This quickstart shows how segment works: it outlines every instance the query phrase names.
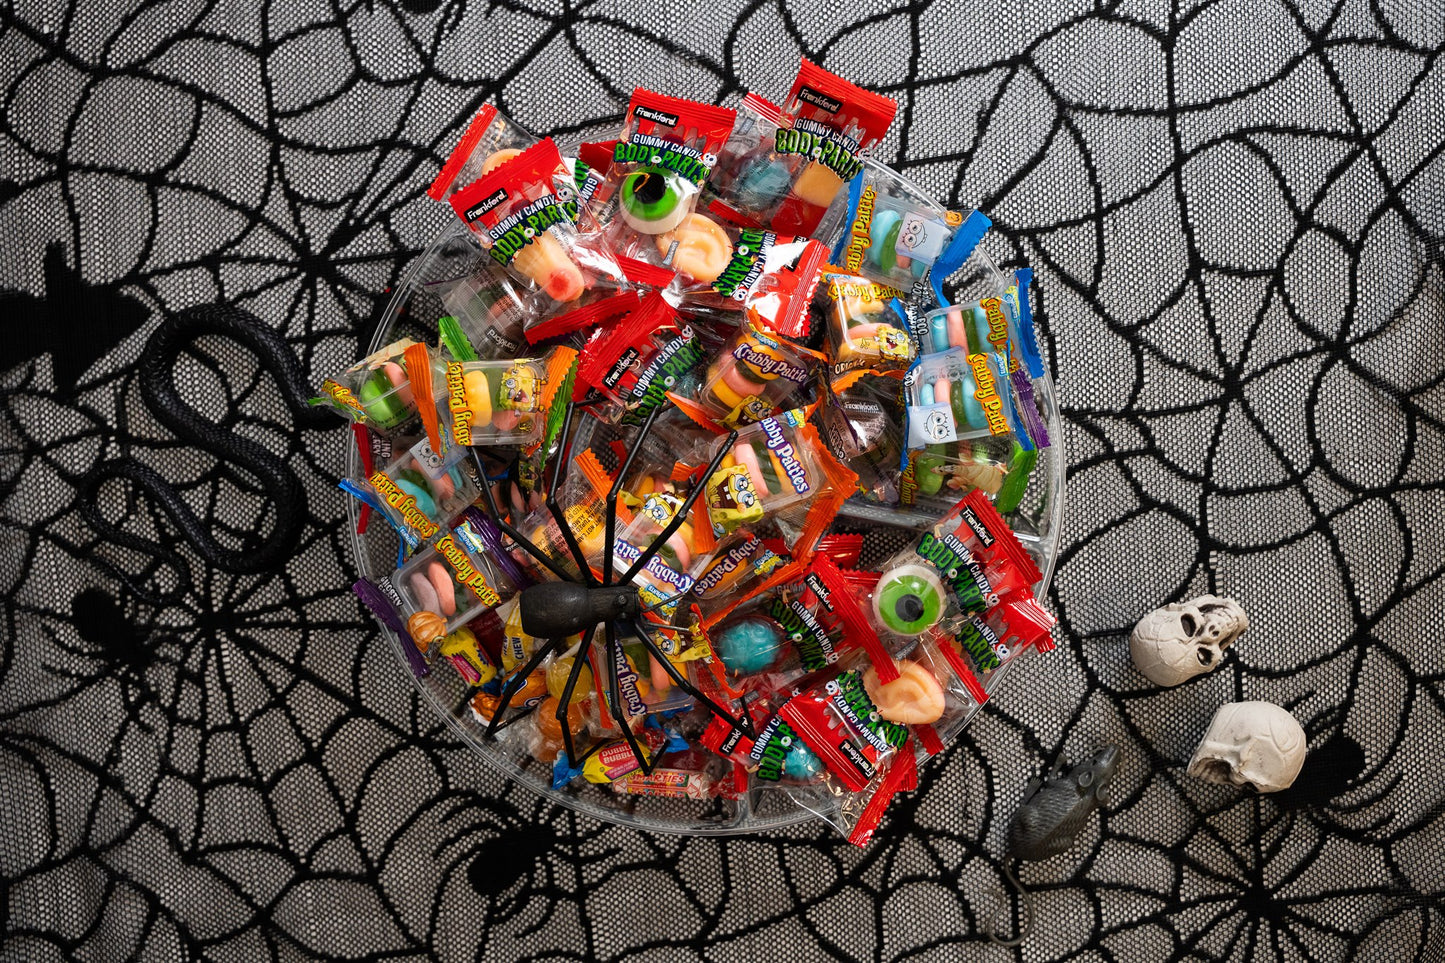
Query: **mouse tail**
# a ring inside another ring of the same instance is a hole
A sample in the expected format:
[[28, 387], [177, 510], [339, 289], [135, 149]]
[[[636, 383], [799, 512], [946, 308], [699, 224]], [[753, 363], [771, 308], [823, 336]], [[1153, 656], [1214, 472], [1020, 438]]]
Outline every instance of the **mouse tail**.
[[1006, 892], [999, 890], [1000, 899], [990, 919], [986, 935], [990, 941], [998, 945], [1012, 947], [1021, 945], [1030, 933], [1033, 925], [1032, 898], [1015, 874], [1011, 864], [1005, 863], [1003, 867], [1004, 874], [1019, 895], [1022, 914], [1022, 922], [1018, 934], [1010, 939], [1004, 939], [999, 934], [999, 915], [1009, 905], [1010, 901]]

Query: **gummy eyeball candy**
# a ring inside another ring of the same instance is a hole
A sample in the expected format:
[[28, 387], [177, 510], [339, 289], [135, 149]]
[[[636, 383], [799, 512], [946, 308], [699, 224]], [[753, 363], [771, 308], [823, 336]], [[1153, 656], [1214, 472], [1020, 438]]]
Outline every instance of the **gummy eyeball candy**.
[[619, 210], [622, 217], [630, 227], [642, 234], [662, 234], [677, 228], [688, 212], [687, 195], [677, 187], [672, 174], [656, 169], [642, 169], [626, 176], [620, 187]]
[[890, 570], [879, 582], [873, 597], [874, 611], [881, 623], [889, 630], [903, 636], [916, 636], [938, 623], [944, 609], [944, 588], [938, 577], [925, 566], [908, 564]]
[[782, 632], [776, 623], [764, 618], [750, 617], [737, 620], [722, 628], [713, 640], [714, 648], [718, 657], [731, 672], [740, 675], [751, 675], [764, 671], [775, 661], [784, 643]]

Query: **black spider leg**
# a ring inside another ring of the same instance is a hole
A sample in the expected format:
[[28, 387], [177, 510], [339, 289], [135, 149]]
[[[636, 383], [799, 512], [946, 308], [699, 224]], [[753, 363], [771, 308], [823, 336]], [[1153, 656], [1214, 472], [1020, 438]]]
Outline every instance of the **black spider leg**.
[[598, 626], [593, 626], [590, 632], [584, 634], [584, 639], [577, 652], [567, 679], [560, 695], [556, 716], [563, 732], [565, 750], [570, 764], [574, 767], [579, 764], [572, 732], [567, 715], [575, 689], [578, 684], [582, 667], [589, 661], [589, 657], [595, 643]]
[[708, 708], [712, 714], [726, 721], [750, 738], [755, 736], [751, 719], [747, 715], [735, 716], [724, 709], [717, 703], [690, 683], [671, 661], [652, 637], [645, 619], [638, 618], [632, 622], [632, 628], [648, 650], [678, 687]]
[[548, 639], [545, 644], [539, 645], [527, 663], [510, 677], [502, 687], [500, 701], [487, 726], [486, 733], [489, 737], [494, 735], [500, 727], [500, 722], [515, 695], [528, 678], [538, 667], [546, 656], [559, 650], [565, 645], [566, 637], [558, 639]]
[[493, 522], [518, 545], [562, 581], [571, 581], [571, 576], [528, 538], [504, 519], [499, 511], [480, 456], [480, 449], [474, 447], [470, 450], [481, 479], [481, 486], [488, 512]]
[[727, 439], [710, 461], [702, 477], [702, 481], [695, 486], [664, 528], [619, 580], [619, 584], [628, 584], [646, 566], [685, 520], [696, 500], [706, 487], [707, 479], [711, 478], [722, 460], [735, 444], [738, 433], [735, 429], [728, 435]]
[[613, 568], [613, 557], [615, 550], [615, 521], [618, 498], [624, 481], [629, 473], [634, 460], [642, 447], [662, 409], [660, 405], [651, 411], [644, 422], [619, 470], [607, 497], [605, 505], [605, 543], [602, 585], [609, 586], [616, 584], [625, 584], [630, 579], [623, 579], [621, 583], [612, 582]]
[[614, 622], [608, 622], [605, 627], [606, 639], [606, 653], [609, 693], [613, 706], [613, 714], [634, 757], [644, 775], [650, 775], [654, 765], [646, 756], [631, 729], [630, 722], [622, 701], [618, 669], [619, 663], [626, 664], [620, 648], [616, 626]]
[[585, 556], [556, 498], [556, 494], [563, 464], [567, 462], [571, 449], [571, 425], [575, 405], [570, 401], [566, 406], [560, 436], [561, 442], [556, 453], [550, 480], [546, 488], [545, 505], [560, 529], [562, 536], [583, 578], [588, 585], [598, 585]]

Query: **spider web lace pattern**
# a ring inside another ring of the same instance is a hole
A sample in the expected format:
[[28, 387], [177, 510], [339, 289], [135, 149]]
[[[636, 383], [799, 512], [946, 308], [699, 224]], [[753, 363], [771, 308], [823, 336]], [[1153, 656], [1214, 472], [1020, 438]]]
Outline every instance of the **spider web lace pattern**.
[[[353, 5], [51, 2], [0, 6], [0, 276], [7, 335], [0, 360], [4, 631], [0, 656], [0, 781], [9, 821], [0, 843], [5, 959], [933, 960], [978, 953], [1010, 813], [1041, 761], [1114, 741], [1124, 750], [1114, 801], [1066, 857], [1022, 868], [1039, 924], [1017, 959], [1445, 960], [1439, 742], [1445, 730], [1442, 501], [1444, 479], [1445, 20], [1437, 3], [1208, 0], [1167, 5], [1032, 3], [1005, 10], [951, 0], [823, 5], [737, 0], [709, 4], [407, 0]], [[1052, 600], [1061, 617], [1060, 651], [1026, 665], [860, 852], [814, 826], [737, 839], [662, 837], [606, 826], [541, 802], [483, 767], [428, 710], [353, 597], [341, 498], [339, 433], [287, 403], [288, 368], [265, 345], [283, 342], [310, 384], [354, 358], [403, 268], [446, 221], [420, 194], [469, 115], [487, 99], [538, 132], [606, 134], [636, 84], [717, 100], [784, 89], [800, 53], [899, 99], [899, 118], [879, 154], [950, 202], [993, 214], [992, 254], [1037, 269], [1037, 310], [1066, 416], [1070, 509]], [[1186, 778], [1183, 767], [1217, 704], [1256, 697], [1283, 703], [1306, 725], [1312, 754], [1297, 789], [1253, 798]], [[1207, 590], [1243, 599], [1255, 626], [1217, 672], [1172, 691], [1152, 691], [1128, 663], [1126, 632], [1148, 608]], [[161, 333], [180, 318], [196, 325], [159, 383], [145, 369]], [[273, 550], [283, 533], [287, 562], [258, 573], [236, 559]], [[214, 545], [188, 537], [180, 504]], [[102, 465], [134, 468], [87, 488]]]

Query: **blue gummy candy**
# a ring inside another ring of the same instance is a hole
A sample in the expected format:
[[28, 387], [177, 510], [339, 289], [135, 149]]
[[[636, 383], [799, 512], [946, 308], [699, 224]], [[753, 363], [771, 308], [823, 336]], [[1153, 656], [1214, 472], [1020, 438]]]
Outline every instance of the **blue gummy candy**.
[[744, 209], [760, 209], [770, 207], [789, 191], [791, 184], [791, 177], [787, 166], [763, 155], [750, 162], [737, 181], [737, 196]]
[[730, 624], [721, 629], [713, 640], [713, 647], [718, 657], [731, 672], [740, 675], [752, 675], [766, 670], [774, 661], [783, 643], [783, 636], [778, 627], [770, 621], [759, 618], [746, 618]]
[[789, 779], [801, 782], [811, 781], [822, 774], [824, 767], [820, 758], [795, 736], [783, 763], [783, 774]]

